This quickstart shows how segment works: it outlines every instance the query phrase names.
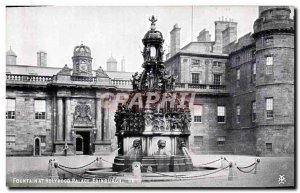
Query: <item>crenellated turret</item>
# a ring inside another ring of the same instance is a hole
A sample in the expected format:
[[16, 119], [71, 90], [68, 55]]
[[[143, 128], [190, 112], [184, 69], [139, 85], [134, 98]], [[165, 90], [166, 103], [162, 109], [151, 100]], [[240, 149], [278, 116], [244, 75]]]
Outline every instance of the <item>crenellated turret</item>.
[[[256, 45], [255, 57], [256, 61], [256, 107], [257, 143], [256, 141], [257, 151], [263, 154], [269, 153], [267, 149], [274, 149], [274, 153], [283, 153], [293, 151], [294, 148], [293, 143], [286, 144], [285, 142], [294, 138], [286, 134], [288, 133], [292, 133], [293, 129], [294, 117], [293, 118], [294, 110], [292, 107], [294, 106], [294, 35], [295, 31], [294, 22], [290, 17], [291, 10], [287, 7], [281, 6], [265, 6], [259, 8], [259, 18], [255, 21], [253, 38], [255, 39]], [[276, 137], [269, 136], [269, 133], [273, 133], [276, 128]]]

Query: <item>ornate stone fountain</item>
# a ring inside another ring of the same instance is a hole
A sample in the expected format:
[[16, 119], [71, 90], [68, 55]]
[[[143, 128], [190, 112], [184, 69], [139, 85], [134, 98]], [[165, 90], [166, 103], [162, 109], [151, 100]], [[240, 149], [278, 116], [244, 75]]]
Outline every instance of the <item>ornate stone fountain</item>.
[[144, 62], [142, 66], [144, 69], [141, 74], [135, 73], [132, 80], [133, 90], [130, 94], [127, 102], [123, 104], [119, 104], [118, 109], [115, 115], [116, 129], [116, 135], [118, 139], [118, 144], [119, 148], [118, 155], [114, 158], [113, 171], [123, 171], [131, 167], [132, 162], [141, 162], [143, 172], [149, 170], [161, 172], [169, 172], [188, 171], [193, 169], [192, 161], [185, 148], [190, 134], [189, 130], [191, 119], [190, 111], [188, 105], [185, 99], [181, 100], [179, 95], [174, 90], [176, 77], [172, 75], [167, 74], [164, 68], [163, 55], [164, 55], [163, 44], [164, 40], [161, 32], [156, 30], [156, 20], [153, 15], [150, 20], [151, 22], [151, 29], [147, 32], [142, 40], [144, 46], [143, 53]]

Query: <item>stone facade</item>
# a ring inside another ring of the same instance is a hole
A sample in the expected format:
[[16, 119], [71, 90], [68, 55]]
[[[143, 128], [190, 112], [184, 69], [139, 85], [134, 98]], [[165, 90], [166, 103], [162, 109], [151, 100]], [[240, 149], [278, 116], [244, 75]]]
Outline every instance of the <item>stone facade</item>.
[[[180, 49], [180, 28], [176, 24], [171, 32], [171, 47], [172, 54], [168, 54], [165, 67], [169, 74], [177, 76], [176, 91], [194, 93], [195, 97], [194, 105], [202, 108], [201, 114], [195, 109], [191, 109], [192, 116], [191, 133], [188, 146], [195, 153], [216, 153], [223, 154], [228, 153], [254, 155], [281, 155], [294, 153], [294, 24], [288, 7], [260, 7], [259, 12], [259, 17], [254, 24], [254, 33], [249, 33], [236, 40], [237, 23], [231, 21], [216, 21], [216, 41], [211, 41], [209, 31], [203, 30], [199, 35], [198, 42], [192, 42]], [[130, 80], [134, 73], [124, 72], [117, 72], [117, 61], [112, 58], [108, 60], [107, 67], [108, 71], [103, 71], [100, 66], [95, 72], [91, 68], [92, 60], [90, 48], [82, 45], [76, 47], [76, 53], [73, 58], [73, 69], [66, 67], [60, 68], [19, 66], [9, 60], [7, 64], [7, 90], [6, 94], [7, 100], [15, 101], [9, 107], [14, 109], [13, 113], [7, 108], [6, 132], [7, 136], [7, 155], [63, 155], [65, 146], [68, 145], [67, 155], [90, 154], [109, 154], [118, 148], [117, 141], [115, 135], [116, 129], [114, 117], [117, 106], [107, 106], [107, 100], [102, 99], [105, 93], [127, 93], [131, 91], [132, 87]], [[45, 114], [37, 114], [36, 100], [45, 100]], [[266, 101], [272, 97], [272, 118], [267, 118]], [[218, 106], [225, 106], [225, 117], [223, 122], [218, 121]], [[268, 57], [272, 57], [272, 68], [266, 65]], [[15, 58], [16, 54], [10, 51], [6, 54]]]
[[[198, 83], [211, 85], [215, 83], [212, 77], [215, 73], [221, 73], [221, 84], [225, 89], [222, 94], [215, 90], [215, 96], [208, 101], [203, 99], [207, 93], [193, 90], [197, 93], [196, 101], [202, 101], [203, 109], [203, 121], [207, 124], [201, 123], [193, 123], [191, 129], [190, 148], [195, 151], [206, 152], [218, 152], [218, 147], [224, 154], [228, 151], [235, 154], [264, 155], [280, 155], [293, 153], [294, 149], [294, 24], [290, 16], [290, 9], [286, 7], [259, 7], [259, 16], [254, 25], [254, 33], [249, 33], [235, 41], [237, 24], [231, 21], [215, 21], [215, 42], [201, 38], [196, 42], [192, 42], [180, 50], [172, 57], [166, 61], [166, 68], [172, 73], [178, 75], [178, 81], [182, 83], [192, 83], [192, 73], [203, 73]], [[216, 120], [216, 106], [223, 99], [226, 106], [226, 122], [221, 128]], [[273, 118], [267, 118], [266, 98], [273, 98]], [[221, 149], [218, 142], [211, 140], [219, 136], [226, 136], [226, 142]], [[272, 56], [272, 73], [268, 74], [266, 65], [268, 56]], [[215, 72], [212, 66], [213, 62], [219, 62], [225, 65]], [[196, 136], [201, 136], [201, 143], [192, 141]], [[198, 66], [192, 63], [196, 60], [200, 61]], [[209, 34], [208, 30], [201, 33]], [[229, 94], [224, 99], [224, 93]], [[208, 46], [212, 46], [211, 51]]]

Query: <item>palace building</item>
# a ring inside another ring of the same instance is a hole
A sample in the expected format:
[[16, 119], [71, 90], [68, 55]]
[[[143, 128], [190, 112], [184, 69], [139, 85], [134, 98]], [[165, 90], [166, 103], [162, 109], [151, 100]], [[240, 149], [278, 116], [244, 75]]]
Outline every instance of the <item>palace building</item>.
[[[238, 24], [231, 19], [215, 21], [215, 40], [211, 40], [211, 36], [207, 30], [202, 30], [199, 34], [196, 41], [181, 47], [180, 42], [180, 27], [176, 24], [170, 33], [170, 49], [165, 62], [165, 68], [169, 73], [177, 76], [175, 91], [195, 93], [194, 107], [192, 112], [192, 119], [188, 147], [192, 152], [202, 154], [219, 154], [282, 155], [294, 153], [294, 106], [295, 102], [294, 93], [294, 38], [295, 33], [294, 20], [290, 18], [291, 11], [289, 7], [270, 7], [264, 6], [259, 8], [259, 15], [253, 26], [255, 31], [237, 39], [237, 30]], [[107, 71], [103, 70], [100, 65], [97, 69], [92, 69], [92, 50], [87, 46], [82, 44], [74, 48], [72, 60], [73, 67], [66, 65], [59, 68], [47, 67], [47, 53], [43, 51], [37, 52], [37, 66], [17, 65], [17, 54], [10, 49], [6, 54], [6, 145], [7, 155], [63, 155], [65, 146], [68, 145], [68, 155], [75, 155], [86, 154], [90, 155], [109, 154], [118, 148], [115, 134], [116, 130], [114, 117], [116, 108], [109, 108], [110, 98], [102, 99], [106, 93], [129, 93], [132, 89], [131, 80], [134, 72], [125, 72], [125, 58], [121, 62], [121, 72], [117, 68], [117, 60], [111, 56], [107, 61]]]

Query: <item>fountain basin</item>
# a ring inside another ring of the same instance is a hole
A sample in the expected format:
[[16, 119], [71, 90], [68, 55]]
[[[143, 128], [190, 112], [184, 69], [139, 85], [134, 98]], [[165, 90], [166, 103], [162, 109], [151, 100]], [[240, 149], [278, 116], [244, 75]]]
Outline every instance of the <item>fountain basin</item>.
[[154, 155], [152, 156], [131, 157], [129, 156], [116, 156], [114, 160], [113, 169], [113, 171], [120, 172], [126, 170], [126, 172], [131, 172], [132, 170], [132, 163], [135, 162], [139, 162], [142, 164], [141, 171], [146, 173], [148, 169], [152, 170], [152, 172], [178, 172], [189, 171], [193, 170], [193, 166], [191, 158], [189, 157], [177, 155], [165, 156]]

